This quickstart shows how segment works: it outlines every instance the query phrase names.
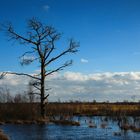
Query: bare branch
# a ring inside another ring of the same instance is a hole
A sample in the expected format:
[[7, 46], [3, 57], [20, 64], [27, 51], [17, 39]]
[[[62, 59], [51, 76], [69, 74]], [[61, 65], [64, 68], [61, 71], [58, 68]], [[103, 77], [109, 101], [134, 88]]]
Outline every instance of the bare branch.
[[40, 88], [35, 85], [32, 86], [40, 91], [42, 89]]
[[25, 76], [38, 80], [42, 80], [40, 78], [33, 76], [29, 74], [23, 73], [11, 72], [4, 72], [6, 76], [6, 74], [11, 74], [18, 75]]
[[48, 98], [49, 94], [47, 94], [44, 98], [44, 100]]
[[32, 19], [28, 20], [28, 28], [34, 31], [34, 30], [38, 32], [40, 28], [41, 29], [43, 27], [42, 23], [37, 20], [37, 18], [33, 17]]
[[35, 95], [39, 95], [40, 96], [42, 94], [38, 93], [34, 93], [34, 92], [31, 94]]
[[32, 85], [30, 86], [34, 85], [39, 86], [40, 84], [41, 83], [36, 80], [33, 80], [29, 82], [29, 85]]
[[7, 72], [2, 72], [2, 74], [0, 74], [0, 79], [3, 79], [5, 77], [6, 73]]
[[52, 46], [47, 55], [45, 58], [45, 62], [47, 59], [53, 51], [55, 47], [54, 46], [54, 42], [52, 40], [51, 44], [52, 42]]
[[27, 58], [21, 58], [20, 64], [23, 66], [24, 65], [28, 65], [32, 63], [35, 59], [26, 57]]
[[28, 54], [30, 54], [35, 53], [35, 49], [34, 51], [29, 51], [25, 52], [21, 57], [20, 55], [20, 58], [26, 56]]
[[34, 58], [34, 56], [28, 56], [28, 54], [32, 54], [36, 52], [37, 50], [34, 49], [34, 51], [29, 51], [25, 52], [22, 56], [18, 57], [21, 59], [20, 63], [23, 67], [23, 65], [28, 65], [32, 63], [34, 61], [40, 59], [38, 58]]
[[[21, 41], [21, 43], [32, 43], [30, 44], [36, 45], [37, 43], [33, 41], [32, 40], [31, 38], [29, 39], [22, 36], [16, 33], [11, 25], [10, 24], [7, 30], [7, 34], [8, 33], [11, 39], [13, 39]], [[25, 42], [23, 42], [23, 41], [24, 41]]]
[[47, 88], [49, 89], [44, 89], [47, 91], [51, 90], [51, 88]]
[[37, 57], [35, 58], [34, 56], [30, 56], [26, 55], [23, 54], [20, 58], [20, 63], [23, 67], [23, 65], [28, 65], [35, 61], [36, 60], [40, 59]]
[[61, 66], [56, 69], [53, 70], [45, 74], [45, 76], [47, 76], [59, 71], [64, 70], [62, 69], [68, 66], [72, 65], [73, 61], [71, 60], [69, 61], [68, 61]]
[[45, 38], [45, 43], [48, 39], [48, 37], [52, 38], [59, 39], [59, 35], [61, 35], [57, 33], [57, 32], [53, 27], [49, 26], [45, 26], [38, 20], [36, 19], [38, 18], [33, 18], [28, 21], [28, 25], [29, 29], [36, 32], [36, 35], [32, 35], [32, 32], [27, 33], [30, 34], [31, 37], [29, 37], [35, 39], [35, 37], [38, 37], [38, 42], [42, 43], [40, 42], [43, 41]]
[[79, 46], [80, 45], [72, 40], [70, 40], [70, 44], [68, 49], [64, 51], [55, 57], [54, 57], [47, 62], [46, 64], [45, 62], [45, 66], [49, 65], [49, 64], [59, 58], [68, 53], [76, 53], [78, 50], [77, 49]]
[[32, 86], [38, 90], [41, 91], [41, 88], [37, 87], [40, 86], [40, 82], [33, 80], [34, 81], [30, 81], [29, 84], [31, 86]]

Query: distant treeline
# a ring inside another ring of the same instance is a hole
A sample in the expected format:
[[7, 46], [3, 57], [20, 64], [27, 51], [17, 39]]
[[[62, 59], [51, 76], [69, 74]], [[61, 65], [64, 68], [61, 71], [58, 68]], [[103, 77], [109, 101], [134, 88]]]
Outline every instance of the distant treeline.
[[99, 102], [85, 101], [64, 101], [62, 102], [56, 101], [52, 102], [49, 102], [49, 104], [80, 104], [78, 105], [83, 104], [87, 105], [85, 104], [92, 105], [100, 105], [98, 104], [103, 105], [103, 104], [106, 105], [104, 104], [109, 105], [140, 105], [140, 102], [136, 102], [128, 101], [124, 102], [126, 101], [120, 102], [106, 102], [102, 101], [104, 102]]
[[[22, 91], [21, 93], [11, 94], [10, 90], [8, 88], [4, 87], [0, 87], [0, 103], [36, 103], [40, 101], [40, 97], [35, 94], [33, 94], [30, 88], [26, 91]], [[68, 103], [73, 104], [123, 104], [127, 105], [134, 104], [140, 104], [140, 101], [136, 102], [134, 101], [136, 100], [131, 101], [125, 100], [121, 102], [115, 101], [117, 102], [113, 102], [106, 100], [108, 101], [97, 102], [94, 98], [93, 101], [87, 101], [73, 100], [61, 101], [59, 98], [58, 101], [50, 102], [48, 103], [51, 104], [60, 104], [58, 103], [66, 104], [70, 104]]]

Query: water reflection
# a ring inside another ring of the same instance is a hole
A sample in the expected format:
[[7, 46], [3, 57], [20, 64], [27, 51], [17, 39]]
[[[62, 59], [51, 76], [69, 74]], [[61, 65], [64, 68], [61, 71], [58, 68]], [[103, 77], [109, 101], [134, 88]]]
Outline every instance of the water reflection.
[[[6, 133], [10, 136], [11, 140], [86, 140], [135, 140], [139, 140], [140, 138], [140, 133], [131, 131], [133, 130], [128, 130], [120, 129], [122, 128], [118, 125], [122, 125], [122, 120], [120, 121], [118, 118], [114, 117], [74, 117], [73, 120], [78, 121], [80, 122], [80, 126], [67, 126], [51, 124], [45, 125], [19, 125], [5, 124], [7, 125], [0, 126], [5, 132]], [[137, 119], [131, 118], [133, 117], [128, 117], [127, 120], [123, 120], [124, 121], [130, 124], [136, 124], [138, 127], [140, 123], [138, 117]], [[93, 125], [93, 127], [90, 127], [90, 125]], [[96, 127], [94, 127], [95, 124]]]

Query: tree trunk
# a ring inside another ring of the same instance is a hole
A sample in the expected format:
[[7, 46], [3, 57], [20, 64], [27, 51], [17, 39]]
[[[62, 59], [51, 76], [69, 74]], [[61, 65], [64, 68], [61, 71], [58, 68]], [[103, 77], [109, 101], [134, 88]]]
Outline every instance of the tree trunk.
[[46, 114], [44, 113], [46, 113], [45, 110], [45, 104], [44, 100], [45, 92], [45, 71], [44, 60], [42, 60], [41, 65], [41, 105], [40, 103], [41, 107], [40, 105], [41, 109], [41, 114], [42, 118], [44, 118]]

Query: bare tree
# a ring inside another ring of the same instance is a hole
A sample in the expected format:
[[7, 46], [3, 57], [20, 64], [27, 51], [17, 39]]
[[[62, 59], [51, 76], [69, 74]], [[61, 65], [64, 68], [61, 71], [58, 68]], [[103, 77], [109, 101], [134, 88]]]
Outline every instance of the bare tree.
[[21, 94], [16, 94], [14, 98], [14, 103], [21, 103], [22, 102], [22, 98]]
[[19, 42], [20, 44], [24, 44], [29, 47], [29, 51], [25, 52], [21, 57], [21, 65], [26, 65], [30, 64], [35, 61], [38, 61], [40, 64], [40, 73], [36, 75], [32, 75], [27, 73], [7, 72], [3, 72], [0, 78], [2, 78], [7, 74], [14, 74], [18, 75], [27, 76], [33, 79], [32, 86], [38, 90], [38, 92], [33, 93], [40, 96], [40, 98], [41, 116], [45, 118], [45, 100], [48, 98], [49, 94], [45, 94], [45, 90], [46, 91], [50, 90], [45, 88], [45, 81], [46, 77], [54, 73], [62, 70], [66, 67], [71, 65], [72, 64], [72, 60], [66, 61], [65, 63], [58, 67], [53, 69], [54, 70], [49, 70], [48, 67], [54, 62], [63, 56], [69, 54], [73, 54], [77, 52], [77, 48], [79, 47], [79, 43], [76, 42], [72, 39], [70, 40], [67, 48], [66, 48], [58, 54], [54, 55], [56, 53], [53, 53], [57, 47], [56, 46], [56, 41], [60, 40], [61, 34], [56, 31], [53, 27], [46, 25], [43, 24], [35, 18], [31, 18], [33, 19], [28, 20], [27, 24], [28, 26], [28, 30], [25, 36], [22, 34], [17, 33], [14, 29], [12, 25], [10, 23], [9, 25], [4, 27], [4, 29], [7, 33], [9, 37], [10, 40], [14, 40]]
[[33, 89], [33, 85], [32, 81], [33, 80], [29, 81], [28, 86], [28, 92], [27, 92], [30, 104], [31, 103], [33, 103], [35, 99], [35, 95]]
[[7, 87], [7, 86], [3, 87], [0, 87], [0, 102], [7, 103], [12, 103], [13, 101], [13, 96], [11, 96], [10, 91]]

